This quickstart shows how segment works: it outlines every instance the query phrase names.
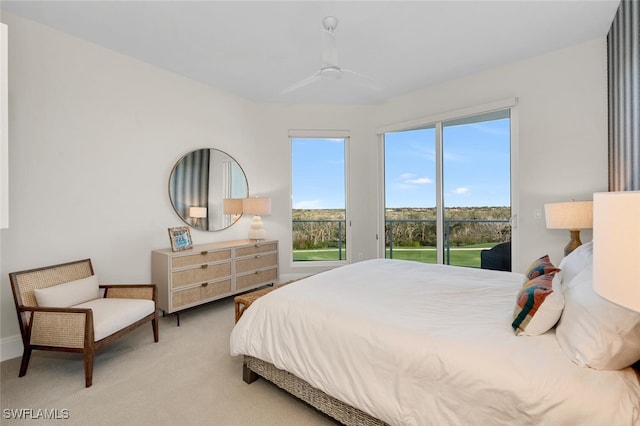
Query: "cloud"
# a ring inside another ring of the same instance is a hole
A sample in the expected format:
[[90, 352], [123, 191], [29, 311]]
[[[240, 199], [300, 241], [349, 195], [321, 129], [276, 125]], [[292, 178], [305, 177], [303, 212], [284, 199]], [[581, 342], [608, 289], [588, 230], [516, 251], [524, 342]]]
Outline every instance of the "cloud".
[[406, 180], [405, 183], [413, 184], [417, 185], [421, 185], [428, 184], [432, 182], [432, 180], [426, 177], [420, 177], [422, 178], [410, 179]]
[[295, 203], [294, 202], [293, 208], [296, 209], [318, 209], [322, 208], [322, 201], [320, 200], [304, 200], [306, 201], [302, 201]]
[[459, 187], [455, 189], [454, 188], [453, 193], [460, 195], [463, 195], [468, 193], [470, 192], [470, 188], [466, 187]]
[[412, 173], [404, 173], [399, 176], [400, 181], [401, 181], [400, 185], [404, 187], [410, 187], [416, 185], [423, 185], [427, 184], [432, 183], [431, 179], [427, 177], [419, 177]]

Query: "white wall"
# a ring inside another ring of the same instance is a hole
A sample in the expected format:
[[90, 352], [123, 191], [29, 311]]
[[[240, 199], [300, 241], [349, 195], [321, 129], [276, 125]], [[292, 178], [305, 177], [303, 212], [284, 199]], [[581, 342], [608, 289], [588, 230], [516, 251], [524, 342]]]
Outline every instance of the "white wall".
[[[590, 197], [592, 191], [606, 189], [606, 120], [605, 41], [599, 40], [404, 96], [381, 106], [357, 107], [260, 105], [156, 68], [26, 20], [4, 14], [1, 20], [9, 25], [10, 181], [10, 229], [0, 231], [1, 246], [0, 333], [3, 360], [20, 354], [4, 349], [19, 346], [17, 321], [6, 273], [90, 256], [101, 282], [148, 282], [150, 278], [150, 250], [168, 246], [167, 227], [183, 225], [169, 204], [167, 189], [168, 176], [175, 161], [193, 148], [212, 147], [226, 151], [240, 163], [248, 177], [250, 193], [272, 197], [272, 215], [263, 218], [270, 237], [281, 240], [281, 276], [304, 273], [291, 267], [286, 249], [290, 237], [289, 154], [288, 129], [348, 130], [351, 135], [350, 185], [352, 222], [352, 248], [355, 259], [376, 257], [377, 161], [378, 142], [375, 127], [513, 96], [520, 98], [520, 152], [521, 258], [528, 260], [547, 252], [558, 260], [569, 233], [545, 230], [543, 221], [534, 221], [532, 211], [548, 201]], [[245, 238], [250, 218], [242, 218], [239, 224], [218, 233], [191, 230], [195, 243]]]
[[[607, 126], [606, 39], [599, 39], [458, 80], [452, 81], [395, 99], [376, 110], [379, 125], [393, 124], [513, 97], [517, 98], [518, 131], [517, 162], [518, 182], [516, 188], [517, 199], [512, 201], [518, 208], [518, 253], [515, 262], [522, 271], [535, 259], [547, 253], [557, 262], [561, 260], [563, 248], [569, 240], [569, 231], [546, 229], [544, 219], [534, 219], [534, 210], [539, 209], [544, 212], [544, 203], [549, 202], [592, 199], [592, 192], [607, 191]], [[591, 230], [584, 230], [581, 235], [583, 243], [591, 240]]]

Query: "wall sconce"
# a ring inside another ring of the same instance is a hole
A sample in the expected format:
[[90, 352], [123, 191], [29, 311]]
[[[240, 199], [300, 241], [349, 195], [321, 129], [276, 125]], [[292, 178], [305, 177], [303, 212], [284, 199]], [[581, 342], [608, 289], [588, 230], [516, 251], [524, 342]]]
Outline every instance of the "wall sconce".
[[580, 239], [580, 229], [593, 228], [593, 201], [571, 201], [565, 202], [545, 204], [545, 212], [546, 228], [551, 229], [568, 229], [570, 232], [570, 241], [564, 249], [564, 255], [566, 256], [579, 246], [583, 244]]
[[255, 240], [264, 239], [266, 235], [261, 216], [264, 215], [269, 215], [271, 212], [271, 202], [269, 198], [263, 197], [250, 197], [242, 200], [242, 211], [245, 213], [254, 215], [249, 232], [248, 238]]
[[238, 220], [240, 216], [243, 212], [243, 199], [239, 198], [224, 198], [223, 201], [223, 213], [226, 215], [233, 215], [231, 222], [233, 223]]
[[197, 224], [200, 220], [200, 219], [208, 217], [207, 216], [207, 208], [205, 207], [190, 207], [189, 210], [189, 216], [193, 218], [196, 218], [195, 223]]
[[593, 238], [593, 285], [594, 291], [604, 298], [624, 307], [640, 312], [640, 283], [637, 279], [640, 275], [640, 263], [637, 258], [640, 251], [640, 191], [622, 191], [614, 192], [594, 193], [594, 200], [593, 223], [594, 227]]

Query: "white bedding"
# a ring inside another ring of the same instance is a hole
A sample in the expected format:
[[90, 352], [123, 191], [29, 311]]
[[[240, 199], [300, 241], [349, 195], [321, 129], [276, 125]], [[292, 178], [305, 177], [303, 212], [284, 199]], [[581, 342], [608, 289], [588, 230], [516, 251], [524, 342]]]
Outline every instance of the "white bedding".
[[537, 337], [515, 336], [510, 324], [516, 293], [525, 279], [522, 274], [379, 259], [356, 263], [313, 276], [285, 286], [258, 299], [243, 315], [231, 333], [230, 346], [232, 355], [251, 355], [290, 372], [328, 394], [392, 425], [627, 425], [640, 424], [640, 386], [633, 370], [599, 371], [579, 367], [569, 361], [558, 345], [553, 331]]

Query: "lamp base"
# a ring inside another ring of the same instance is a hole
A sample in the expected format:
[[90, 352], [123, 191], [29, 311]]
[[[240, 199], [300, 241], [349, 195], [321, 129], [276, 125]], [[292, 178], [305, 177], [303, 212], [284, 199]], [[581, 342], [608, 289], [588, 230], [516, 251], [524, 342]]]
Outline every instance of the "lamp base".
[[574, 230], [569, 230], [570, 232], [570, 240], [568, 244], [566, 245], [564, 249], [564, 253], [565, 257], [582, 244], [581, 240], [580, 239], [580, 231], [581, 230], [578, 229]]
[[266, 232], [263, 226], [263, 222], [260, 216], [254, 216], [251, 223], [251, 227], [249, 231], [248, 238], [251, 240], [260, 240], [266, 238]]

